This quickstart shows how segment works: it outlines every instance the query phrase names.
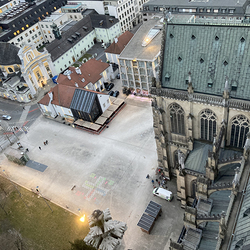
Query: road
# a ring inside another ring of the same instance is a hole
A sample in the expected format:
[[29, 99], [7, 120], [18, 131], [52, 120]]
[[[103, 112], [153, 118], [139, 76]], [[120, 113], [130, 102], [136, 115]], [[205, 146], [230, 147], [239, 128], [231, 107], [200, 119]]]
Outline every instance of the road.
[[[11, 115], [12, 119], [8, 121], [1, 121], [3, 130], [1, 131], [0, 136], [0, 150], [7, 147], [9, 145], [10, 141], [12, 142], [16, 141], [21, 134], [28, 131], [30, 127], [34, 122], [41, 114], [40, 110], [38, 108], [37, 104], [29, 105], [24, 105], [17, 102], [12, 101], [8, 100], [0, 99], [0, 117], [4, 114]], [[12, 133], [13, 131], [15, 134], [14, 136]], [[14, 128], [18, 128], [17, 130]]]

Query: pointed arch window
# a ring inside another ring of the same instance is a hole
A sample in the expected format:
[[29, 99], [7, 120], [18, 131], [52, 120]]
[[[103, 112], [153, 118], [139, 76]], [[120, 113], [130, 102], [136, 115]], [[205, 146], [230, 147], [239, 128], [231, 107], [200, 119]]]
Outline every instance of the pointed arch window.
[[172, 104], [171, 104], [169, 108], [170, 112], [171, 130], [172, 133], [175, 133], [185, 135], [185, 131], [184, 116], [185, 113], [183, 109], [178, 104], [174, 103]]
[[243, 148], [246, 140], [246, 136], [249, 131], [250, 122], [249, 121], [244, 115], [238, 115], [232, 120], [231, 127], [231, 132], [230, 145], [234, 147], [241, 148]]
[[214, 134], [216, 134], [216, 122], [217, 118], [215, 114], [211, 110], [207, 109], [205, 109], [205, 110], [201, 112], [200, 117], [200, 125], [201, 139], [207, 140], [212, 142]]

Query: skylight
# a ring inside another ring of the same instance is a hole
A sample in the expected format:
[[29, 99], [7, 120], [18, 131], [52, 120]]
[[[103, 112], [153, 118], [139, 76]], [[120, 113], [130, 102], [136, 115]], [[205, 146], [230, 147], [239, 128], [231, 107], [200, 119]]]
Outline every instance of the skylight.
[[159, 28], [155, 28], [155, 27], [151, 29], [150, 30], [144, 39], [142, 43], [142, 47], [143, 45], [144, 47], [148, 45], [156, 36], [160, 31], [160, 30]]

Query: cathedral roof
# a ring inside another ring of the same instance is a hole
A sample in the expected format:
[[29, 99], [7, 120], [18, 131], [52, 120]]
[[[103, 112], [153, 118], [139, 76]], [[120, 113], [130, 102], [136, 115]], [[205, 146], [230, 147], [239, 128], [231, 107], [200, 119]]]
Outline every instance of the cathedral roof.
[[[239, 215], [237, 219], [235, 231], [234, 233], [235, 235], [232, 241], [231, 245], [228, 249], [232, 250], [236, 249], [240, 249], [245, 250], [250, 249], [250, 227], [246, 225], [250, 225], [250, 179], [249, 179], [245, 189], [245, 192], [243, 196], [243, 200]], [[245, 167], [249, 167], [249, 165]]]
[[21, 64], [20, 57], [19, 59], [18, 54], [19, 48], [12, 44], [5, 42], [0, 42], [0, 65], [6, 65]]
[[191, 77], [194, 91], [214, 95], [222, 95], [224, 89], [226, 76], [229, 80], [230, 92], [231, 97], [246, 99], [250, 100], [250, 60], [248, 55], [250, 54], [250, 35], [249, 37], [250, 26], [242, 25], [232, 26], [223, 25], [187, 24], [167, 23], [166, 28], [165, 47], [163, 55], [164, 59], [161, 78], [162, 86], [175, 89], [183, 90], [187, 90], [187, 81], [188, 73], [191, 72]]

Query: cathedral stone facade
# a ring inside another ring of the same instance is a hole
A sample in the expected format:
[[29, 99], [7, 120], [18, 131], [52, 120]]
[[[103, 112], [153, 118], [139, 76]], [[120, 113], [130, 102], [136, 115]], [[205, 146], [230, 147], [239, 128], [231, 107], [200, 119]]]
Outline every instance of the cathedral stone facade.
[[[245, 184], [249, 175], [250, 115], [250, 46], [249, 25], [231, 25], [183, 23], [171, 21], [166, 23], [163, 31], [161, 51], [161, 66], [159, 76], [152, 84], [150, 92], [153, 98], [152, 102], [153, 124], [158, 156], [158, 166], [169, 179], [175, 177], [177, 182], [177, 197], [185, 211], [183, 233], [177, 242], [171, 242], [170, 249], [186, 249], [185, 246], [193, 246], [187, 249], [215, 249], [220, 249], [224, 242], [228, 243], [233, 239], [236, 245], [241, 243], [243, 235], [232, 239], [229, 222], [230, 215], [234, 209], [238, 209], [236, 197], [245, 192]], [[230, 236], [227, 239], [227, 231]], [[247, 205], [245, 209], [250, 209]]]
[[[250, 123], [250, 72], [249, 45], [250, 39], [248, 35], [250, 26], [238, 26], [166, 23], [162, 38], [161, 61], [161, 71], [155, 85], [151, 89], [151, 93], [154, 98], [152, 102], [155, 135], [158, 157], [158, 167], [164, 171], [165, 175], [169, 178], [177, 176], [178, 197], [184, 205], [192, 202], [195, 197], [197, 175], [203, 175], [213, 181], [217, 176], [221, 161], [230, 161], [230, 157], [239, 158], [244, 146]], [[180, 178], [180, 171], [185, 173], [184, 178]], [[223, 148], [223, 156], [219, 150]]]

